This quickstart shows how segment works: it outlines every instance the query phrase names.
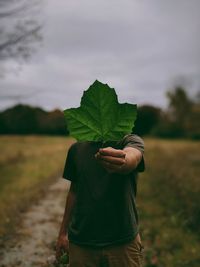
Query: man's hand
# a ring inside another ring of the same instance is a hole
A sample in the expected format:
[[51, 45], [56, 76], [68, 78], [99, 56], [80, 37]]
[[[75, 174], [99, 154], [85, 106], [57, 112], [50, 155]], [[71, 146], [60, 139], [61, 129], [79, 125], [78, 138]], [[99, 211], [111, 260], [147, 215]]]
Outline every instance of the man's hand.
[[132, 147], [127, 147], [122, 150], [111, 148], [113, 147], [109, 147], [105, 148], [102, 148], [97, 152], [95, 156], [96, 158], [108, 172], [113, 172], [118, 173], [125, 174], [131, 171], [136, 168], [140, 161], [142, 157], [142, 153], [139, 150]]
[[60, 235], [59, 235], [56, 246], [56, 259], [59, 260], [59, 259], [62, 255], [64, 252], [68, 254], [69, 254], [69, 242], [68, 237], [64, 234]]
[[75, 183], [73, 182], [71, 182], [70, 190], [69, 191], [66, 198], [66, 202], [65, 209], [62, 222], [57, 241], [56, 248], [56, 258], [58, 261], [60, 257], [65, 251], [68, 255], [69, 251], [69, 247], [68, 232], [68, 227], [71, 215], [71, 213], [73, 209], [76, 197], [75, 188]]
[[96, 158], [108, 172], [120, 172], [126, 161], [126, 153], [122, 150], [115, 149], [111, 147], [106, 147], [108, 148], [102, 148], [97, 152], [95, 156]]

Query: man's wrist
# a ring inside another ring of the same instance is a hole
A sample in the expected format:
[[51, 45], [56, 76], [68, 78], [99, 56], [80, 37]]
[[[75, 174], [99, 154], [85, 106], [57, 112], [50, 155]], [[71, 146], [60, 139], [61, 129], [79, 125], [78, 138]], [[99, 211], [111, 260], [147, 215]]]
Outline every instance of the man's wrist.
[[62, 227], [59, 233], [59, 235], [63, 236], [61, 235], [67, 235], [68, 233], [67, 229], [63, 227]]

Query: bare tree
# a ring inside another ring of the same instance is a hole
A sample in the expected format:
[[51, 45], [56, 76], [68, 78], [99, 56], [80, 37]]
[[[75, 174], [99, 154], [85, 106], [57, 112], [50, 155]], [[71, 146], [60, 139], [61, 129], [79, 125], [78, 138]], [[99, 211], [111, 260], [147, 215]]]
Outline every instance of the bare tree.
[[42, 1], [36, 0], [0, 0], [0, 75], [5, 74], [5, 66], [8, 61], [12, 59], [19, 63], [23, 62], [23, 61], [28, 59], [36, 49], [39, 43], [40, 44], [42, 39], [41, 30], [42, 27], [41, 22], [39, 15], [41, 9]]

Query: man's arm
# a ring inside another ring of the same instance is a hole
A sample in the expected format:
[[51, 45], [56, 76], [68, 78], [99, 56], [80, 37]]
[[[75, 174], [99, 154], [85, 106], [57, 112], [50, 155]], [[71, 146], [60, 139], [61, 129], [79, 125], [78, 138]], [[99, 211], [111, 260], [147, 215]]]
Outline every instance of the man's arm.
[[135, 148], [131, 147], [126, 147], [122, 150], [115, 149], [111, 147], [106, 147], [108, 148], [103, 148], [99, 150], [95, 156], [100, 162], [107, 171], [112, 172], [123, 174], [126, 174], [130, 172], [136, 168], [140, 162], [142, 158], [142, 154], [141, 151]]
[[69, 247], [68, 234], [68, 229], [69, 223], [71, 216], [72, 211], [74, 206], [75, 200], [76, 202], [75, 184], [74, 182], [71, 182], [70, 189], [67, 196], [66, 201], [64, 213], [63, 218], [61, 225], [57, 242], [56, 247], [56, 257], [58, 260], [61, 255], [62, 253], [61, 249], [62, 250], [68, 252]]

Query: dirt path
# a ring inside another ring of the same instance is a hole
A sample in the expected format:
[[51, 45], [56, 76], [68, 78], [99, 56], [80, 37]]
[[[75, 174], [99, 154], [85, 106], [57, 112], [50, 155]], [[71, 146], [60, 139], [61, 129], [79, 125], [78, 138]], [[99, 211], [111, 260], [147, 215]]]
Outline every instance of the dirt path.
[[41, 199], [38, 203], [34, 205], [23, 215], [21, 228], [17, 230], [16, 236], [13, 237], [13, 240], [5, 244], [4, 250], [0, 252], [0, 267], [39, 267], [48, 266], [47, 261], [48, 258], [55, 254], [54, 251], [55, 244], [57, 237], [64, 210], [65, 202], [68, 189], [69, 185], [68, 182], [61, 178], [59, 178], [57, 182], [49, 187], [48, 192], [43, 199]]

